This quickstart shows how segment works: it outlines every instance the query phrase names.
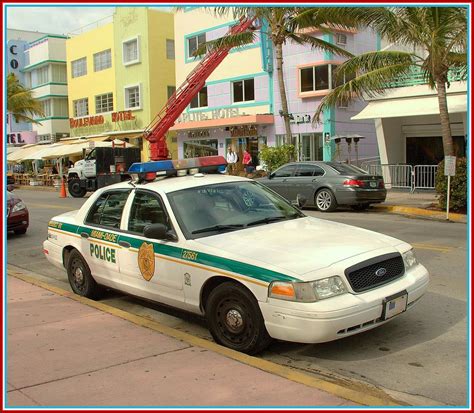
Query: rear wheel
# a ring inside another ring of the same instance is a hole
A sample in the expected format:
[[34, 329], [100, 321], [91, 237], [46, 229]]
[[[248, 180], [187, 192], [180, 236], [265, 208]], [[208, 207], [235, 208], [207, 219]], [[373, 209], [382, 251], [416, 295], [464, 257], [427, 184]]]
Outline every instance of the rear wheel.
[[362, 211], [368, 209], [370, 205], [369, 203], [363, 203], [361, 204], [350, 205], [352, 209], [358, 211]]
[[80, 184], [80, 179], [76, 178], [72, 178], [68, 183], [68, 190], [72, 197], [78, 198], [83, 197], [84, 197], [86, 193], [86, 189], [81, 187]]
[[334, 195], [331, 190], [325, 188], [318, 191], [315, 197], [315, 203], [318, 209], [322, 212], [330, 212], [334, 211], [337, 207], [337, 203]]
[[68, 258], [67, 268], [68, 278], [69, 282], [74, 293], [78, 294], [78, 295], [93, 299], [97, 299], [100, 295], [101, 290], [100, 286], [96, 283], [91, 274], [89, 267], [80, 253], [76, 250], [72, 250]]
[[255, 354], [266, 348], [272, 340], [265, 328], [263, 317], [255, 297], [244, 287], [238, 284], [231, 282], [226, 282], [216, 287], [210, 294], [206, 306], [206, 316], [211, 334], [216, 342], [232, 349], [249, 354]]

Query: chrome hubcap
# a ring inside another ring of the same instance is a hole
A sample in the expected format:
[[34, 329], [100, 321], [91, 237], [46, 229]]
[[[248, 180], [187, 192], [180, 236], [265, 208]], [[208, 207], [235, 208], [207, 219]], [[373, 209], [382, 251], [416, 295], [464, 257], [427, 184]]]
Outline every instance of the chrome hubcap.
[[74, 272], [74, 277], [75, 283], [79, 285], [83, 284], [84, 280], [84, 277], [83, 272], [81, 268], [76, 268]]
[[325, 191], [321, 192], [317, 195], [317, 205], [320, 209], [325, 210], [329, 208], [331, 204], [331, 197], [329, 193]]
[[243, 318], [239, 311], [235, 310], [236, 309], [232, 309], [227, 312], [225, 319], [225, 322], [228, 328], [232, 330], [233, 331], [237, 331], [241, 329], [243, 325]]

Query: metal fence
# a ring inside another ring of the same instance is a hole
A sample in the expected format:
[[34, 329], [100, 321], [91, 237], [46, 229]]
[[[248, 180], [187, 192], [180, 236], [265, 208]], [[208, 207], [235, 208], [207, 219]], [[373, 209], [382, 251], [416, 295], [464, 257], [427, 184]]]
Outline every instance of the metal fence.
[[384, 164], [380, 165], [367, 165], [366, 169], [370, 174], [383, 176], [386, 188], [396, 188], [409, 189], [413, 192], [417, 189], [434, 189], [436, 182], [437, 165], [399, 165]]

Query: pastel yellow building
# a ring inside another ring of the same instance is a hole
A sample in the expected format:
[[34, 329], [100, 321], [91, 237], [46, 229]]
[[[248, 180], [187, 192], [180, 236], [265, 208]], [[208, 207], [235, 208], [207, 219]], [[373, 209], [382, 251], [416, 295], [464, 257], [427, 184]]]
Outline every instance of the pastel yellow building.
[[[111, 22], [93, 30], [75, 36], [67, 41], [67, 61], [71, 136], [82, 137], [94, 137], [100, 139], [123, 138], [142, 149], [142, 160], [149, 160], [148, 142], [143, 138], [143, 132], [163, 106], [175, 89], [174, 56], [174, 34], [173, 17], [171, 13], [143, 7], [117, 7]], [[172, 156], [176, 157], [176, 145], [169, 135], [168, 144]]]

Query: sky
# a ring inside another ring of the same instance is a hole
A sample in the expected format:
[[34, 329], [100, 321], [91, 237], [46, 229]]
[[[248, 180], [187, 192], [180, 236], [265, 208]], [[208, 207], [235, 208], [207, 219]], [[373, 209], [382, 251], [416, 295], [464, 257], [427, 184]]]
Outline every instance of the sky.
[[[90, 28], [94, 27], [93, 23], [112, 15], [116, 7], [103, 7], [99, 6], [95, 7], [68, 7], [64, 6], [38, 7], [20, 7], [13, 5], [6, 8], [7, 28], [12, 29], [26, 30], [54, 34], [66, 34], [71, 33], [84, 26], [92, 24]], [[164, 8], [169, 11], [170, 7]]]

